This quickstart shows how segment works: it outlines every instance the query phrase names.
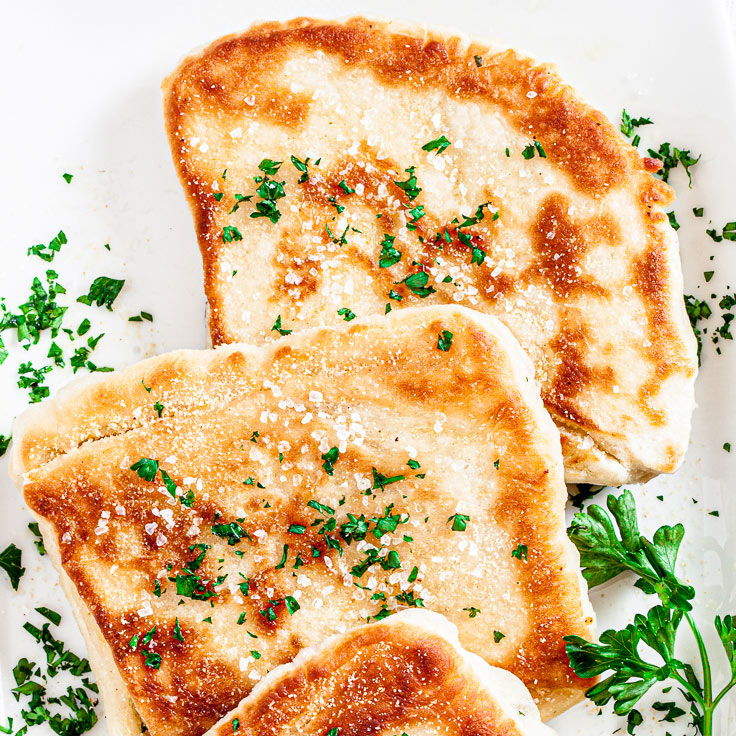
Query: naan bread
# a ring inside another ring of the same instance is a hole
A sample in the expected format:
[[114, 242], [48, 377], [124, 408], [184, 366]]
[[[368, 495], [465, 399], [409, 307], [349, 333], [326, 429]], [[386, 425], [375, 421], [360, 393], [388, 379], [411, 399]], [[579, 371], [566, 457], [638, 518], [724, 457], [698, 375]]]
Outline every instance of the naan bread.
[[[404, 310], [335, 328], [308, 330], [260, 348], [237, 345], [164, 355], [63, 390], [52, 400], [26, 411], [15, 426], [11, 468], [71, 589], [89, 641], [107, 708], [117, 715], [111, 732], [128, 735], [132, 703], [153, 736], [198, 736], [237, 704], [270, 669], [292, 660], [300, 649], [400, 609], [420, 606], [445, 615], [458, 627], [463, 647], [516, 674], [528, 687], [546, 719], [578, 701], [591, 682], [578, 679], [569, 668], [562, 638], [569, 633], [592, 637], [593, 614], [586, 597], [576, 550], [566, 536], [564, 513], [566, 497], [558, 435], [540, 399], [529, 361], [509, 332], [496, 319], [458, 306]], [[144, 664], [150, 654], [161, 656], [160, 670]], [[151, 642], [144, 636], [157, 626]]]
[[323, 736], [328, 733], [386, 736], [409, 732], [424, 736], [452, 733], [468, 736], [480, 734], [514, 736], [555, 736], [553, 731], [541, 723], [537, 709], [523, 684], [507, 671], [489, 666], [483, 659], [460, 648], [456, 628], [439, 614], [416, 610], [403, 612], [381, 622], [357, 628], [300, 653], [290, 665], [282, 665], [267, 675], [244, 701], [208, 732], [207, 736]]
[[[603, 115], [591, 108], [549, 68], [509, 51], [456, 37], [357, 18], [344, 22], [299, 19], [283, 23], [267, 23], [218, 41], [183, 62], [164, 84], [166, 122], [174, 161], [192, 209], [203, 260], [213, 343], [262, 342], [279, 337], [272, 327], [278, 318], [287, 330], [340, 323], [344, 307], [361, 317], [417, 304], [459, 303], [499, 317], [531, 356], [546, 407], [561, 430], [567, 482], [614, 484], [643, 480], [678, 468], [688, 443], [697, 350], [684, 307], [677, 239], [662, 210], [674, 200], [671, 188], [651, 175], [660, 162], [640, 157]], [[260, 163], [267, 159], [284, 163], [276, 170]]]

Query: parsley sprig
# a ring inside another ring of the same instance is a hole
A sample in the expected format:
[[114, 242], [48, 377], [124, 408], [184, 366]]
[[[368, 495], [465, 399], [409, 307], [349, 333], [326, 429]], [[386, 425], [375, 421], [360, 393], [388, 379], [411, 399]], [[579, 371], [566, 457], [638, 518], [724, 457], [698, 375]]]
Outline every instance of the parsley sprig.
[[[611, 672], [609, 676], [588, 690], [586, 696], [600, 707], [613, 699], [615, 713], [629, 716], [630, 724], [641, 723], [641, 715], [633, 708], [655, 683], [674, 680], [689, 703], [695, 729], [704, 736], [713, 736], [713, 713], [727, 692], [736, 685], [736, 620], [730, 615], [716, 616], [714, 624], [730, 665], [731, 678], [716, 695], [713, 688], [710, 658], [701, 633], [692, 615], [693, 588], [676, 575], [676, 559], [685, 532], [682, 524], [661, 526], [650, 540], [640, 534], [635, 502], [630, 491], [626, 490], [619, 496], [609, 495], [607, 501], [608, 511], [594, 504], [584, 512], [576, 514], [568, 533], [580, 553], [583, 576], [592, 588], [628, 571], [637, 575], [636, 587], [648, 594], [656, 594], [661, 602], [644, 614], [637, 614], [632, 622], [620, 631], [606, 630], [597, 645], [577, 636], [565, 636], [566, 648], [572, 669], [581, 677], [588, 678]], [[687, 622], [697, 644], [703, 680], [702, 685], [692, 665], [675, 657], [676, 636], [682, 620]], [[648, 651], [641, 652], [639, 648], [643, 642], [660, 658], [656, 663]]]

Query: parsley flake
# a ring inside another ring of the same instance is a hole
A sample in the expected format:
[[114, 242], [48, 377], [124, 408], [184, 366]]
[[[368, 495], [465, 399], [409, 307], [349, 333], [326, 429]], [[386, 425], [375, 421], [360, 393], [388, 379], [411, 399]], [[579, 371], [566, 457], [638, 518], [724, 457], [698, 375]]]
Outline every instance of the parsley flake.
[[434, 150], [437, 154], [441, 153], [448, 148], [452, 143], [447, 139], [445, 135], [441, 135], [440, 137], [430, 141], [421, 147], [424, 151], [430, 152]]
[[438, 342], [437, 346], [439, 350], [445, 352], [449, 351], [451, 346], [453, 337], [453, 333], [447, 330], [442, 330], [438, 336]]
[[90, 306], [94, 303], [98, 306], [104, 306], [110, 311], [125, 282], [126, 281], [102, 276], [95, 279], [89, 288], [88, 293], [77, 298], [77, 302]]
[[271, 329], [271, 331], [276, 331], [283, 336], [291, 334], [292, 330], [283, 328], [281, 320], [281, 315], [278, 315], [276, 320], [274, 324]]

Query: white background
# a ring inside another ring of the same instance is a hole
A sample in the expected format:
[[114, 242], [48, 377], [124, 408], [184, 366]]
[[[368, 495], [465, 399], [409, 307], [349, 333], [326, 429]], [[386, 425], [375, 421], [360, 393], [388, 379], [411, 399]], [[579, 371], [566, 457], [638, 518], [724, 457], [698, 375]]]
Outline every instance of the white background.
[[[736, 243], [715, 244], [703, 233], [710, 218], [718, 229], [736, 217], [733, 176], [736, 171], [736, 91], [733, 42], [726, 10], [715, 0], [640, 0], [636, 2], [573, 0], [491, 0], [338, 2], [321, 0], [256, 3], [240, 0], [108, 3], [48, 2], [2, 4], [0, 18], [0, 82], [4, 107], [0, 120], [0, 293], [12, 308], [26, 299], [32, 276], [42, 273], [47, 264], [25, 255], [28, 245], [47, 241], [62, 228], [70, 240], [53, 265], [72, 296], [85, 292], [93, 278], [102, 274], [127, 280], [113, 312], [75, 305], [68, 321], [75, 326], [86, 315], [106, 333], [94, 357], [96, 363], [118, 367], [160, 351], [205, 345], [204, 306], [200, 261], [190, 217], [173, 170], [162, 126], [160, 81], [186, 52], [223, 34], [242, 29], [254, 20], [302, 15], [337, 17], [360, 13], [450, 27], [519, 48], [541, 60], [555, 62], [565, 78], [615, 121], [624, 106], [634, 115], [650, 115], [657, 125], [641, 129], [645, 147], [666, 140], [702, 155], [691, 192], [679, 172], [674, 178], [687, 292], [702, 297], [724, 292], [727, 281], [736, 282]], [[682, 471], [636, 490], [647, 534], [658, 524], [684, 521], [687, 527], [680, 568], [699, 591], [698, 617], [709, 632], [714, 612], [736, 612], [734, 536], [736, 525], [736, 350], [731, 342], [718, 357], [706, 338], [691, 448]], [[47, 560], [37, 557], [26, 525], [30, 518], [17, 491], [5, 477], [7, 458], [0, 461], [0, 550], [12, 541], [23, 548], [27, 572], [16, 595], [0, 572], [0, 720], [19, 713], [10, 694], [13, 666], [20, 655], [36, 654], [20, 626], [34, 606], [49, 605], [68, 614]], [[621, 625], [651, 605], [624, 580], [592, 594], [602, 628]], [[554, 723], [563, 736], [611, 733], [625, 723], [609, 713], [581, 704]], [[18, 349], [6, 338], [13, 355], [0, 369], [0, 433], [7, 434], [26, 398], [15, 386]], [[659, 725], [647, 708], [641, 734], [684, 733], [685, 722]], [[69, 615], [65, 615], [62, 634], [79, 652], [83, 646]], [[154, 314], [154, 324], [127, 323], [127, 318], [143, 309]], [[736, 720], [721, 719], [719, 733], [736, 731]], [[715, 266], [716, 276], [706, 288], [701, 274]], [[682, 657], [693, 656], [684, 627]], [[695, 220], [691, 207], [705, 206], [706, 218]], [[66, 379], [61, 370], [52, 372], [52, 386]], [[47, 345], [31, 353], [42, 365]], [[730, 456], [721, 449], [726, 440], [735, 446]], [[76, 176], [70, 185], [60, 177], [65, 171]], [[723, 665], [711, 636], [716, 661]], [[718, 508], [719, 519], [706, 514]]]

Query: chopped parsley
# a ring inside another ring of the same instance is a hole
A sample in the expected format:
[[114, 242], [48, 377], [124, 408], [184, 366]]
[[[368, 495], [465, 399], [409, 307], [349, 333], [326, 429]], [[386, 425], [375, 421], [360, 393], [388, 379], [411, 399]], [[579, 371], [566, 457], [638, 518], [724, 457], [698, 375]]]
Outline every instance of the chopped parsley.
[[151, 483], [154, 480], [159, 469], [159, 465], [158, 461], [148, 458], [141, 458], [130, 467], [130, 470], [136, 472], [139, 477]]
[[46, 556], [46, 550], [44, 545], [43, 538], [40, 532], [39, 525], [37, 522], [32, 522], [28, 524], [28, 528], [34, 536], [34, 545], [40, 556]]
[[402, 252], [398, 250], [394, 247], [395, 236], [385, 233], [381, 245], [382, 250], [379, 259], [379, 266], [382, 268], [387, 268], [399, 262], [402, 256]]
[[471, 607], [466, 607], [461, 610], [466, 611], [467, 611], [470, 619], [474, 618], [479, 614], [481, 613], [481, 610], [473, 606], [469, 606]]
[[374, 467], [372, 468], [373, 482], [372, 490], [376, 490], [379, 489], [384, 490], [386, 486], [405, 479], [405, 475], [397, 475], [388, 477], [381, 473]]
[[[87, 677], [90, 672], [89, 663], [69, 650], [51, 632], [50, 625], [57, 626], [61, 620], [60, 614], [45, 607], [35, 609], [49, 621], [39, 628], [28, 622], [22, 627], [43, 647], [46, 671], [42, 672], [41, 667], [25, 658], [20, 659], [12, 671], [16, 686], [12, 691], [16, 700], [27, 699], [22, 705], [21, 714], [26, 726], [16, 731], [17, 736], [25, 734], [30, 726], [47, 723], [52, 731], [63, 736], [78, 736], [92, 728], [97, 721], [96, 707], [98, 687]], [[56, 677], [61, 670], [75, 678], [74, 684], [68, 685], [64, 694], [59, 694], [60, 688], [54, 687], [54, 695], [48, 694], [48, 680]]]
[[470, 520], [470, 516], [465, 514], [460, 513], [456, 513], [447, 519], [448, 524], [452, 520], [452, 525], [451, 527], [452, 531], [465, 531], [467, 527], [467, 524]]
[[494, 630], [493, 635], [494, 641], [495, 643], [499, 643], [505, 636], [506, 635], [501, 632], [496, 630]]
[[69, 173], [66, 173], [62, 174], [63, 179], [68, 183], [72, 183], [71, 182], [74, 177], [74, 175]]
[[113, 304], [120, 292], [125, 282], [126, 281], [103, 276], [95, 279], [89, 288], [88, 293], [77, 298], [77, 302], [90, 306], [95, 303], [98, 306], [104, 306], [111, 311]]
[[535, 140], [534, 139], [533, 143], [528, 145], [523, 149], [522, 154], [523, 157], [528, 160], [534, 158], [535, 154], [542, 158], [547, 158], [546, 152], [539, 141]]
[[[633, 118], [629, 115], [625, 109], [622, 110], [622, 120], [620, 126], [620, 130], [626, 137], [631, 138], [634, 134], [634, 129], [641, 126], [647, 125], [651, 125], [652, 123], [651, 119], [645, 117]], [[635, 145], [638, 145], [638, 136]]]
[[337, 310], [337, 314], [343, 317], [344, 321], [349, 322], [356, 318], [357, 315], [348, 308], [347, 307], [343, 307]]
[[696, 336], [698, 361], [700, 363], [702, 348], [702, 332], [698, 325], [700, 321], [709, 318], [712, 314], [712, 310], [706, 301], [698, 299], [691, 295], [685, 295], [684, 298], [687, 314], [690, 320], [694, 335]]
[[421, 147], [424, 151], [430, 152], [434, 150], [437, 154], [441, 153], [448, 148], [452, 143], [447, 139], [445, 135], [441, 135], [440, 137], [430, 141]]
[[47, 262], [51, 262], [57, 253], [61, 250], [61, 246], [68, 243], [67, 237], [61, 229], [56, 236], [47, 244], [49, 245], [41, 244], [31, 246], [28, 250], [28, 255], [35, 255]]
[[483, 65], [483, 61], [481, 56], [475, 54], [474, 59], [475, 63], [477, 67], [481, 67]]
[[128, 321], [133, 322], [141, 322], [144, 320], [151, 322], [153, 322], [153, 316], [149, 313], [145, 311], [141, 311], [139, 315], [131, 316]]
[[16, 545], [12, 543], [0, 553], [0, 568], [6, 572], [10, 580], [11, 585], [14, 590], [18, 589], [19, 582], [26, 569], [22, 567], [22, 552]]
[[409, 175], [406, 181], [394, 181], [394, 184], [402, 190], [411, 201], [423, 190], [417, 186], [417, 179], [415, 175], [415, 166], [411, 166], [404, 170]]
[[267, 176], [274, 176], [278, 171], [282, 163], [283, 162], [275, 161], [266, 158], [261, 161], [258, 168]]
[[440, 351], [449, 351], [451, 346], [453, 337], [453, 333], [447, 330], [442, 330], [438, 336], [438, 342], [437, 346]]
[[355, 193], [355, 189], [351, 188], [346, 182], [343, 178], [342, 182], [341, 180], [338, 185], [342, 191], [346, 194], [350, 194]]
[[256, 205], [256, 211], [250, 214], [251, 218], [267, 218], [276, 225], [281, 215], [276, 202], [286, 196], [283, 186], [285, 182], [279, 182], [270, 178], [276, 174], [281, 166], [281, 162], [276, 162], [265, 158], [259, 165], [259, 169], [264, 172], [265, 176], [254, 176], [254, 181], [259, 185], [255, 193], [262, 199]]
[[212, 533], [216, 536], [226, 540], [229, 546], [233, 546], [239, 543], [242, 539], [246, 538], [250, 541], [253, 541], [252, 538], [239, 522], [234, 521], [227, 524], [215, 524], [211, 526]]
[[666, 182], [668, 181], [670, 172], [679, 165], [682, 165], [687, 175], [690, 189], [692, 186], [692, 176], [690, 170], [691, 167], [698, 163], [700, 156], [696, 158], [692, 157], [690, 150], [681, 150], [673, 146], [668, 141], [661, 144], [658, 150], [648, 149], [648, 154], [652, 157], [662, 162], [662, 168], [658, 175]]
[[281, 315], [278, 315], [276, 320], [274, 324], [271, 329], [271, 331], [276, 331], [283, 336], [291, 334], [292, 330], [283, 328], [281, 320]]
[[736, 242], [736, 221], [727, 223], [724, 227], [719, 235], [715, 229], [707, 229], [706, 233], [712, 238], [714, 242], [719, 242], [726, 240], [733, 242]]
[[[405, 284], [412, 293], [422, 298], [425, 298], [436, 292], [435, 288], [427, 285], [429, 278], [429, 274], [425, 271], [418, 271], [408, 276], [404, 279], [394, 284]], [[395, 298], [390, 294], [390, 298]]]
[[527, 545], [522, 544], [518, 544], [516, 548], [511, 552], [511, 556], [516, 558], [521, 561], [523, 557], [524, 561], [528, 561], [528, 552]]
[[290, 157], [291, 162], [297, 170], [302, 173], [298, 181], [301, 184], [309, 180], [308, 166], [310, 158], [308, 157], [303, 161], [302, 161], [292, 154]]
[[223, 243], [227, 243], [244, 240], [242, 234], [238, 228], [234, 226], [227, 225], [223, 227], [222, 235], [222, 239]]
[[321, 455], [321, 458], [324, 462], [322, 466], [327, 475], [332, 476], [334, 473], [334, 464], [338, 459], [340, 454], [337, 447], [333, 447], [328, 450], [328, 452]]

